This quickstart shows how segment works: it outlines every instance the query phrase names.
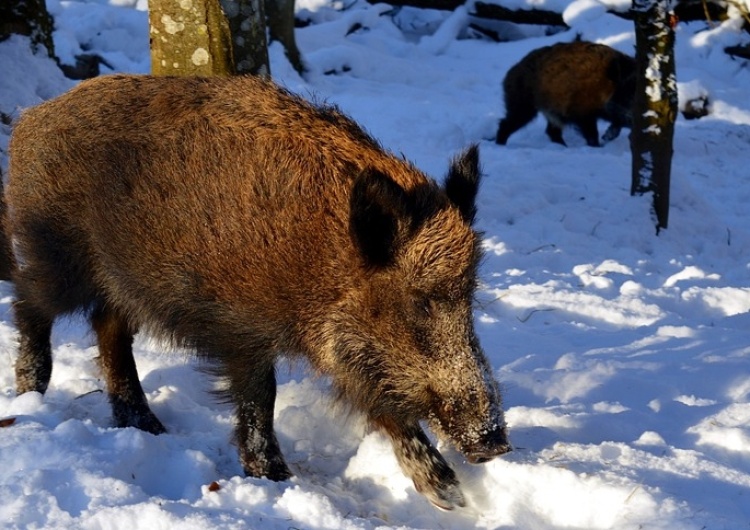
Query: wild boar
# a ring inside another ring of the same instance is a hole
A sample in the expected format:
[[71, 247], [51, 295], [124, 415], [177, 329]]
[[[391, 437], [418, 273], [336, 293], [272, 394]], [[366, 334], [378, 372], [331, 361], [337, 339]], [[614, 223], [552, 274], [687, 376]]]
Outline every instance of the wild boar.
[[472, 227], [480, 176], [477, 146], [472, 146], [451, 162], [443, 187], [383, 147], [334, 107], [315, 106], [267, 81], [252, 77], [194, 78], [111, 76], [86, 81], [65, 95], [25, 112], [16, 127], [10, 145], [7, 236], [12, 241], [17, 265], [13, 273], [17, 299], [13, 308], [21, 342], [16, 366], [17, 392], [46, 391], [51, 373], [50, 329], [56, 317], [78, 311], [87, 315], [98, 338], [99, 358], [117, 427], [133, 426], [158, 435], [166, 430], [150, 409], [138, 378], [131, 344], [138, 329], [192, 349], [215, 367], [236, 410], [239, 456], [246, 475], [281, 481], [292, 475], [281, 453], [272, 423], [276, 388], [275, 362], [280, 355], [305, 357], [316, 372], [330, 377], [337, 396], [391, 438], [400, 466], [429, 501], [446, 510], [466, 505], [456, 474], [426, 436], [419, 422], [424, 419], [438, 435], [451, 441], [469, 462], [480, 463], [510, 450], [498, 386], [473, 328], [472, 303], [481, 251], [480, 237]]
[[634, 59], [607, 46], [588, 42], [573, 42], [557, 44], [533, 50], [507, 72], [503, 82], [506, 117], [500, 121], [496, 139], [497, 144], [505, 145], [510, 136], [533, 120], [539, 111], [547, 118], [546, 133], [553, 142], [566, 145], [562, 137], [562, 129], [567, 124], [573, 124], [579, 129], [589, 146], [599, 146], [597, 119], [608, 120], [612, 124], [602, 137], [605, 142], [615, 139], [623, 126], [632, 127], [632, 106], [635, 89], [635, 63]]

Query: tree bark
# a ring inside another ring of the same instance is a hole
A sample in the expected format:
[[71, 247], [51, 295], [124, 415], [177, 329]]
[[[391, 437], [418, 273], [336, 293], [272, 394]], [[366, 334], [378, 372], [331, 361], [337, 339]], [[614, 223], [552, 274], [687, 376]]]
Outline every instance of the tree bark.
[[233, 75], [236, 71], [233, 59], [229, 27], [218, 0], [149, 0], [149, 18], [151, 37], [151, 70], [154, 75], [198, 75], [202, 76], [221, 75]]
[[632, 172], [631, 195], [654, 192], [654, 210], [657, 221], [657, 231], [668, 228], [670, 183], [674, 125], [678, 107], [674, 53], [674, 14], [671, 10], [669, 0], [633, 0], [633, 11], [635, 15], [636, 55], [636, 89], [633, 112], [633, 126], [630, 137], [632, 157]]
[[32, 51], [37, 52], [40, 46], [44, 46], [49, 57], [55, 58], [52, 34], [54, 23], [46, 7], [45, 0], [0, 0], [0, 41], [6, 40], [11, 34], [17, 34], [29, 36], [31, 40]]
[[221, 0], [221, 4], [224, 10], [231, 35], [234, 62], [236, 66], [236, 73], [258, 75], [269, 77], [271, 75], [267, 44], [265, 4], [264, 0]]

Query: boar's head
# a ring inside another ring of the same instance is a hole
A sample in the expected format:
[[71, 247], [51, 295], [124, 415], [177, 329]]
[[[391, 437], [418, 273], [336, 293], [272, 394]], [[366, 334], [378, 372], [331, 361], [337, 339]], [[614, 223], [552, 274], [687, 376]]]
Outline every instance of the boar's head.
[[453, 161], [443, 188], [430, 181], [407, 191], [387, 176], [375, 170], [365, 170], [358, 178], [352, 191], [350, 231], [361, 258], [362, 278], [349, 294], [338, 315], [336, 354], [338, 369], [334, 369], [334, 385], [377, 423], [380, 418], [391, 418], [403, 425], [414, 425], [424, 419], [439, 436], [450, 439], [472, 464], [483, 462], [510, 450], [498, 386], [474, 331], [472, 306], [481, 251], [480, 235], [472, 228], [480, 173], [477, 148], [472, 147]]

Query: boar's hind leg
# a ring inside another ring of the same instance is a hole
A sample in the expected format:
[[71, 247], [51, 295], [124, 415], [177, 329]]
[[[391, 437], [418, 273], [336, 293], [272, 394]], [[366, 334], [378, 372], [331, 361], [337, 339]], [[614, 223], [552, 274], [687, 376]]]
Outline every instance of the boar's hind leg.
[[239, 449], [241, 463], [246, 474], [253, 477], [265, 477], [274, 481], [283, 481], [293, 476], [284, 460], [273, 427], [273, 418], [276, 395], [276, 378], [273, 364], [263, 367], [254, 367], [249, 374], [246, 366], [244, 370], [235, 370], [229, 373], [230, 387], [230, 395], [236, 405], [237, 413], [237, 424], [236, 437]]
[[587, 116], [579, 121], [577, 125], [586, 141], [587, 144], [592, 147], [599, 147], [600, 145], [598, 135], [597, 120], [596, 116]]
[[23, 297], [21, 286], [17, 284], [18, 298], [14, 305], [15, 320], [20, 336], [19, 354], [15, 366], [17, 394], [33, 391], [44, 393], [48, 386], [51, 377], [52, 361], [50, 338], [53, 320], [34, 308], [30, 302]]
[[527, 102], [521, 102], [519, 105], [514, 102], [506, 102], [506, 117], [500, 121], [496, 137], [496, 144], [505, 145], [509, 137], [517, 131], [525, 126], [534, 119], [537, 114], [536, 108], [531, 104]]
[[378, 419], [375, 423], [387, 433], [392, 440], [395, 454], [404, 473], [412, 478], [416, 490], [423, 494], [437, 507], [447, 510], [451, 510], [457, 507], [464, 507], [466, 503], [455, 474], [443, 457], [431, 443], [418, 423], [409, 425], [401, 424], [390, 418]]
[[551, 121], [548, 121], [545, 131], [548, 136], [552, 142], [560, 144], [566, 147], [566, 145], [562, 136], [562, 128]]
[[145, 395], [140, 384], [132, 350], [133, 332], [125, 319], [111, 309], [101, 308], [94, 312], [91, 321], [98, 338], [100, 366], [106, 381], [109, 398], [112, 407], [114, 422], [117, 427], [134, 427], [153, 434], [160, 434], [167, 431], [149, 408]]
[[619, 124], [611, 123], [608, 128], [602, 136], [602, 140], [606, 143], [611, 141], [615, 139], [619, 136], [622, 127]]

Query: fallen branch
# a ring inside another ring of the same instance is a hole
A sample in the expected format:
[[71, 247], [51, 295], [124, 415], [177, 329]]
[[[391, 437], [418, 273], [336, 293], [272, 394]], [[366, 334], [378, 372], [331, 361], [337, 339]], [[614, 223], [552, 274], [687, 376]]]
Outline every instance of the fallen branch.
[[724, 50], [726, 53], [734, 57], [739, 57], [745, 59], [750, 59], [750, 45], [746, 45], [740, 46], [735, 46], [725, 47]]
[[550, 11], [537, 9], [525, 10], [522, 9], [512, 10], [496, 4], [490, 4], [477, 1], [474, 6], [475, 10], [474, 16], [481, 18], [506, 21], [520, 24], [547, 25], [568, 27], [564, 21], [561, 13]]
[[[389, 0], [384, 3], [394, 6], [407, 6], [421, 8], [443, 10], [453, 10], [460, 6], [465, 4], [465, 0]], [[372, 4], [383, 3], [381, 0], [366, 0]]]
[[[476, 1], [474, 5], [472, 16], [483, 19], [496, 20], [520, 24], [555, 26], [566, 28], [570, 27], [564, 21], [561, 13], [542, 9], [510, 9], [499, 4]], [[677, 3], [674, 10], [679, 21], [722, 21], [728, 18], [727, 10], [732, 1], [716, 0], [684, 0]], [[453, 10], [459, 6], [466, 4], [465, 0], [387, 0], [390, 5], [443, 10]], [[608, 10], [611, 14], [627, 20], [634, 20], [634, 14], [630, 11], [622, 11]], [[750, 22], [746, 21], [743, 28], [750, 32]], [[380, 3], [381, 0], [368, 0], [371, 4]], [[744, 17], [748, 15], [743, 12]]]
[[544, 309], [535, 309], [528, 313], [524, 318], [519, 318], [517, 315], [516, 318], [522, 323], [526, 323], [535, 313], [542, 312], [548, 312], [553, 311], [556, 309], [554, 308], [546, 308]]

